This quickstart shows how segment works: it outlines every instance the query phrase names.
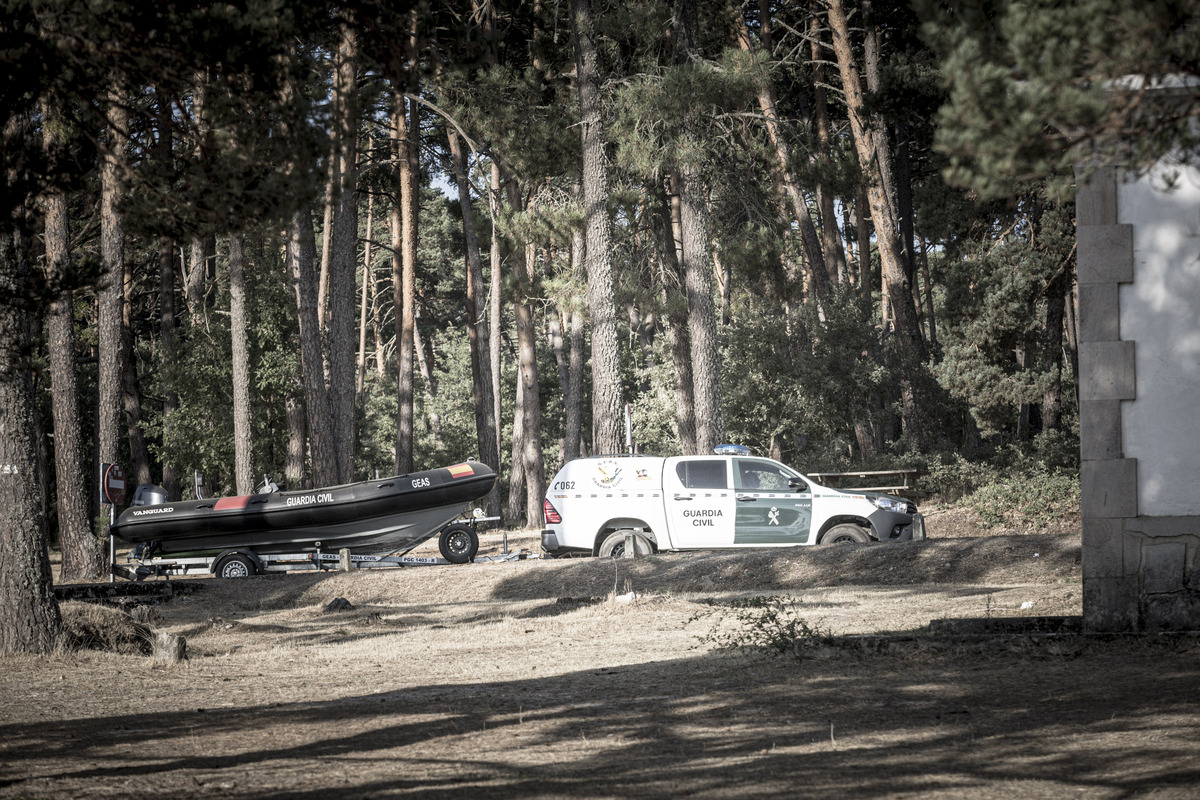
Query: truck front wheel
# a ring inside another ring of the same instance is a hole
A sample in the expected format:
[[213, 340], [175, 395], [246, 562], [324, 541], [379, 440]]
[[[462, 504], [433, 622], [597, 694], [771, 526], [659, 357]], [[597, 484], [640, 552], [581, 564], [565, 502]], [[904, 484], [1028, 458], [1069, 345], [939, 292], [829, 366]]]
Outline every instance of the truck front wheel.
[[601, 544], [598, 555], [603, 558], [624, 558], [626, 548], [626, 538], [631, 535], [636, 556], [649, 556], [653, 551], [652, 546], [645, 536], [630, 530], [618, 530], [608, 535]]
[[871, 541], [869, 534], [859, 526], [852, 524], [839, 524], [829, 529], [820, 540], [822, 544], [831, 544], [854, 543], [865, 544]]

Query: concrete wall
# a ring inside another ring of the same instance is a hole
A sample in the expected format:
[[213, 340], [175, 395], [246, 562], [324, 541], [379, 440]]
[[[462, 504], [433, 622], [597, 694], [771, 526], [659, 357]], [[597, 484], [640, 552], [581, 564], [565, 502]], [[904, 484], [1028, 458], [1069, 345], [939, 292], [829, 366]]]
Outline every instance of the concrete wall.
[[1107, 167], [1079, 180], [1077, 196], [1084, 601], [1085, 626], [1097, 632], [1200, 628], [1200, 366], [1200, 172], [1183, 170], [1173, 182], [1164, 172], [1136, 178]]

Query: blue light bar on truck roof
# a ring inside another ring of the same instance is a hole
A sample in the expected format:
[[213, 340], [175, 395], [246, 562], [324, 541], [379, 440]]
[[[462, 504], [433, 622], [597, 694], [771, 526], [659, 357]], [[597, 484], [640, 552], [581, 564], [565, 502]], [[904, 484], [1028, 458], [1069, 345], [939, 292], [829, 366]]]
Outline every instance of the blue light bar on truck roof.
[[733, 444], [720, 444], [713, 449], [715, 453], [721, 455], [749, 456], [752, 455], [752, 451], [748, 446]]

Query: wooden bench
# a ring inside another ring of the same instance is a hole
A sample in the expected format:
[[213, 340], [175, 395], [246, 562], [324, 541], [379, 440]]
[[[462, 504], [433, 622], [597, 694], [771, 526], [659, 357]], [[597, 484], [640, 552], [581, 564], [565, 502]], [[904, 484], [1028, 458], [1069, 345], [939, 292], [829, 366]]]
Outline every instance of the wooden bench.
[[[894, 493], [902, 492], [910, 494], [919, 493], [916, 487], [916, 478], [929, 472], [923, 468], [889, 470], [844, 472], [814, 472], [806, 473], [809, 477], [821, 484], [842, 490]], [[857, 485], [849, 485], [852, 480]]]

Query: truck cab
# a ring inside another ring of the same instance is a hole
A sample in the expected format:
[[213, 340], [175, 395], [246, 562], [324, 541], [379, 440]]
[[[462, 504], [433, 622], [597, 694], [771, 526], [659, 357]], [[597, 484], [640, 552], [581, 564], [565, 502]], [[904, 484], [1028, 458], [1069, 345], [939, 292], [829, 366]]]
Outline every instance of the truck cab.
[[666, 457], [635, 456], [601, 456], [574, 460], [564, 465], [549, 485], [544, 506], [546, 526], [542, 533], [542, 548], [547, 554], [609, 556], [632, 540], [643, 551], [778, 547], [840, 542], [900, 541], [925, 538], [923, 521], [913, 502], [880, 493], [843, 491], [822, 486], [780, 462], [756, 456], [737, 446], [715, 455]]

